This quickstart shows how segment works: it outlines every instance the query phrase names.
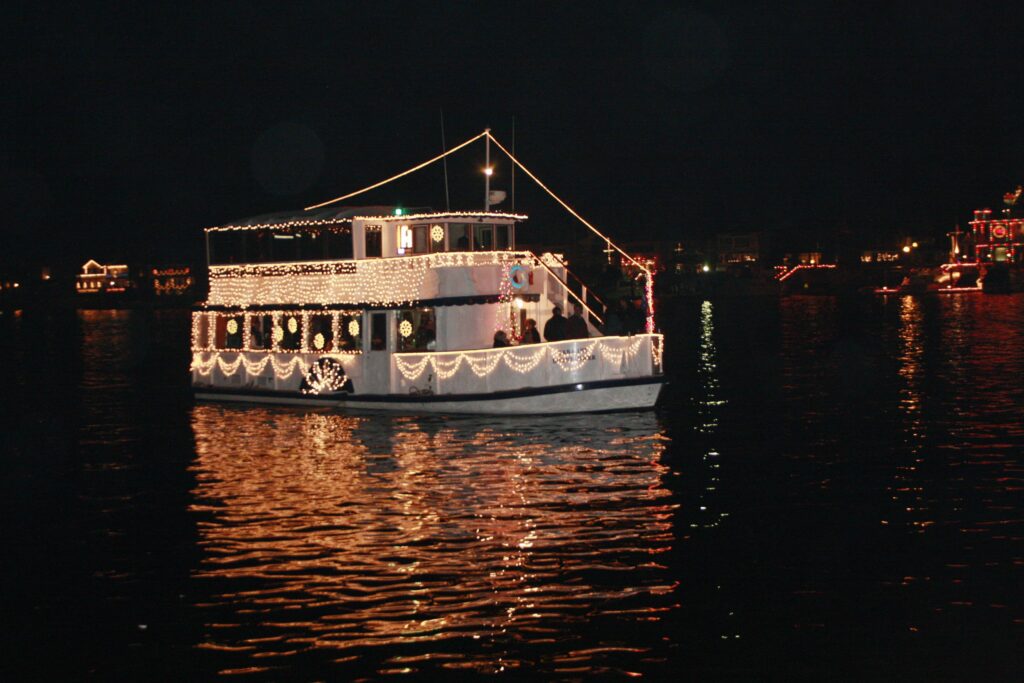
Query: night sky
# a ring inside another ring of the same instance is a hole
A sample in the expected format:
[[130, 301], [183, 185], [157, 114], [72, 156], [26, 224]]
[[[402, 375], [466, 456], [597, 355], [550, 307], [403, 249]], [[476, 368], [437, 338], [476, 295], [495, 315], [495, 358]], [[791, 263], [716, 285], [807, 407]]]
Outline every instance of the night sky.
[[[265, 212], [297, 208], [355, 190], [440, 153], [442, 108], [450, 146], [490, 126], [498, 138], [511, 145], [514, 118], [516, 152], [536, 173], [600, 228], [621, 239], [696, 239], [722, 231], [760, 230], [795, 245], [849, 238], [880, 245], [906, 234], [940, 236], [1024, 180], [1024, 13], [1019, 4], [877, 3], [718, 3], [550, 2], [334, 3], [211, 3], [26, 4], [5, 13], [2, 163], [4, 264], [126, 260], [172, 262], [194, 257], [202, 246], [202, 228]], [[443, 170], [439, 165], [351, 203], [445, 207]], [[571, 220], [519, 175], [515, 208], [532, 215], [526, 240], [564, 233]], [[481, 208], [483, 144], [451, 159], [452, 208]], [[499, 162], [493, 188], [509, 189], [509, 164]]]

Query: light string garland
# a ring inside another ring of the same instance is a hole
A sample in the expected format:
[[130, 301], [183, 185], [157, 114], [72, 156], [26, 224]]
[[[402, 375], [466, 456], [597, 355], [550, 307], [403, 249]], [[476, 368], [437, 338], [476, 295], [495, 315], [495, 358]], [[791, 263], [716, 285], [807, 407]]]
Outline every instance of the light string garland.
[[494, 252], [444, 252], [404, 257], [334, 262], [309, 262], [265, 265], [253, 264], [210, 267], [210, 290], [207, 305], [243, 307], [257, 305], [301, 303], [326, 305], [337, 304], [384, 306], [400, 306], [421, 299], [428, 271], [440, 268], [486, 266], [499, 266], [534, 257], [527, 252], [498, 251]]
[[451, 379], [465, 364], [476, 377], [482, 378], [489, 375], [501, 364], [518, 374], [525, 374], [534, 370], [547, 357], [564, 372], [570, 373], [581, 369], [587, 361], [594, 360], [596, 351], [605, 362], [614, 366], [633, 359], [638, 355], [645, 339], [650, 339], [652, 360], [658, 370], [661, 363], [663, 336], [658, 333], [633, 337], [601, 338], [590, 341], [575, 349], [563, 349], [546, 345], [531, 345], [527, 347], [512, 347], [462, 352], [442, 352], [425, 354], [413, 362], [400, 353], [394, 356], [396, 368], [407, 381], [414, 382], [429, 368], [442, 380]]
[[[279, 380], [285, 380], [291, 377], [297, 368], [305, 375], [314, 363], [308, 362], [300, 355], [284, 353], [278, 354], [271, 351], [257, 352], [209, 352], [202, 350], [194, 350], [190, 369], [205, 377], [209, 377], [215, 367], [226, 377], [231, 377], [243, 367], [249, 377], [254, 378], [262, 375], [268, 365], [272, 368], [274, 376]], [[340, 354], [334, 353], [327, 357], [341, 357], [350, 361], [359, 355], [358, 353]], [[224, 354], [237, 355], [233, 360], [226, 360]], [[286, 360], [278, 356], [289, 356]], [[256, 355], [262, 357], [254, 359]]]

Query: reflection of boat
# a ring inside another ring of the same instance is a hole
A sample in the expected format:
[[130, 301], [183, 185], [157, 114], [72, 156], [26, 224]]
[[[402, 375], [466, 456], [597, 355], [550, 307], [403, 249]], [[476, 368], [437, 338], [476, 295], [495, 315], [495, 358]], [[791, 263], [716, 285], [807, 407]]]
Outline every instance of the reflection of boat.
[[[210, 295], [192, 314], [192, 384], [198, 397], [249, 401], [327, 404], [350, 408], [416, 412], [526, 414], [634, 409], [654, 406], [662, 386], [662, 335], [654, 333], [652, 276], [646, 267], [620, 250], [624, 266], [646, 280], [646, 328], [625, 336], [603, 336], [600, 330], [604, 311], [569, 287], [566, 264], [554, 256], [516, 249], [516, 225], [527, 217], [489, 210], [495, 195], [488, 188], [483, 212], [406, 211], [397, 207], [336, 208], [331, 202], [299, 212], [263, 216], [207, 230]], [[581, 331], [532, 344], [524, 334], [530, 320], [543, 330], [555, 306], [567, 312], [571, 303], [582, 314], [563, 326]], [[451, 151], [480, 138], [501, 146], [487, 131]]]
[[[627, 632], [615, 635], [616, 647], [627, 643], [637, 648], [621, 655], [633, 670], [655, 645], [648, 643], [650, 618], [678, 609], [677, 577], [657, 560], [673, 549], [677, 502], [665, 483], [670, 472], [662, 459], [667, 440], [655, 412], [628, 414], [604, 425], [585, 415], [530, 419], [405, 417], [206, 404], [191, 412], [196, 457], [189, 470], [195, 478], [191, 510], [197, 521], [199, 562], [194, 573], [196, 612], [206, 625], [199, 646], [224, 669], [264, 672], [276, 680], [304, 676], [313, 662], [326, 665], [337, 679], [377, 678], [383, 660], [417, 678], [442, 679], [466, 671], [491, 671], [521, 657], [524, 645], [534, 643], [551, 657], [530, 666], [542, 680], [555, 678], [558, 658], [572, 656], [575, 666], [597, 671], [609, 662], [601, 627], [613, 623]], [[590, 623], [595, 647], [587, 653], [581, 643], [582, 623]]]

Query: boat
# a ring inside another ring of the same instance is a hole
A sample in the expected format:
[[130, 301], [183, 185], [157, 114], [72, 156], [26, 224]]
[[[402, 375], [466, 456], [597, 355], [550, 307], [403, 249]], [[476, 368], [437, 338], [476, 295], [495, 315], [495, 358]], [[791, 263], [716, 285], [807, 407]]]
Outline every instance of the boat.
[[[584, 288], [569, 285], [572, 276], [560, 255], [517, 249], [516, 227], [529, 218], [523, 214], [493, 210], [489, 204], [500, 199], [487, 184], [482, 211], [439, 211], [391, 206], [342, 206], [338, 203], [382, 184], [302, 210], [266, 215], [205, 229], [209, 293], [191, 312], [191, 382], [196, 399], [330, 406], [343, 409], [415, 413], [524, 415], [648, 409], [654, 406], [665, 383], [663, 372], [664, 338], [655, 330], [652, 273], [618, 247], [623, 267], [645, 282], [645, 318], [643, 328], [624, 335], [602, 335], [603, 310]], [[566, 312], [576, 309], [578, 338], [532, 341], [526, 327], [545, 328], [556, 307]], [[534, 176], [486, 130], [434, 160], [483, 137], [487, 145], [488, 169], [492, 142], [540, 184]], [[584, 224], [614, 244], [541, 183], [542, 187]]]

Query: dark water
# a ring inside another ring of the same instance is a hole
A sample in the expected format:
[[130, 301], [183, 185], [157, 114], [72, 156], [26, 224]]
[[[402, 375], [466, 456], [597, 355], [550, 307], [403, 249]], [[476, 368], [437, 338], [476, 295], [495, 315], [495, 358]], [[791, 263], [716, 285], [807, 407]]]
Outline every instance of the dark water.
[[671, 385], [657, 413], [504, 420], [353, 416], [318, 410], [193, 405], [187, 390], [187, 312], [91, 312], [0, 317], [0, 342], [7, 372], [2, 459], [3, 672], [7, 680], [69, 678], [323, 680], [488, 676], [570, 679], [590, 676], [745, 680], [1022, 680], [1024, 668], [1024, 297], [968, 295], [942, 298], [688, 302], [662, 305]]

